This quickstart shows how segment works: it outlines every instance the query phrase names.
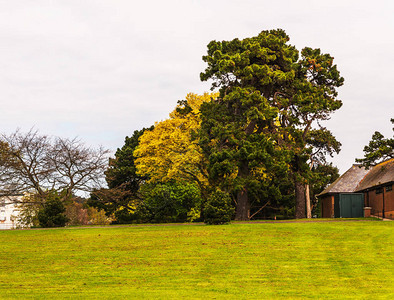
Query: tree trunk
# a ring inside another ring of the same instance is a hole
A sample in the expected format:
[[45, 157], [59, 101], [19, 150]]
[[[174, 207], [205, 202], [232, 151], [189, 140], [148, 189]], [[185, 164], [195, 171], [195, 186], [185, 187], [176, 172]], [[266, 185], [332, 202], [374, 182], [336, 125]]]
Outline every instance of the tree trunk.
[[244, 221], [249, 220], [250, 214], [250, 205], [248, 197], [247, 190], [245, 189], [243, 190], [238, 192], [237, 195], [237, 200], [236, 213], [235, 220], [242, 221]]
[[[245, 185], [244, 188], [237, 193], [237, 198], [236, 213], [235, 220], [244, 221], [249, 220], [250, 218], [250, 204], [247, 191], [247, 187]], [[248, 177], [249, 173], [249, 169], [248, 164], [246, 161], [242, 161], [239, 167], [238, 173], [238, 177], [245, 179]]]
[[295, 195], [296, 199], [295, 216], [296, 219], [304, 218], [306, 217], [305, 210], [305, 202], [306, 204], [305, 197], [305, 188], [304, 184], [296, 180], [295, 181]]
[[306, 216], [307, 218], [311, 218], [312, 217], [311, 212], [311, 204], [310, 197], [309, 184], [306, 184], [305, 187], [305, 192], [306, 208]]

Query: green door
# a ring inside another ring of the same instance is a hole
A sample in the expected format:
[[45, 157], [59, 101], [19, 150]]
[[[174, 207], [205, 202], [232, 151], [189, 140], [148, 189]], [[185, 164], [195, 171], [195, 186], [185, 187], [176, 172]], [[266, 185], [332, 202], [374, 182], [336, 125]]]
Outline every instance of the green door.
[[350, 194], [341, 194], [339, 195], [339, 199], [340, 217], [345, 218], [356, 218], [363, 217], [364, 197], [362, 193], [354, 193]]
[[340, 207], [339, 203], [340, 199], [339, 194], [335, 194], [334, 197], [334, 216], [335, 218], [339, 218], [341, 217], [340, 212]]

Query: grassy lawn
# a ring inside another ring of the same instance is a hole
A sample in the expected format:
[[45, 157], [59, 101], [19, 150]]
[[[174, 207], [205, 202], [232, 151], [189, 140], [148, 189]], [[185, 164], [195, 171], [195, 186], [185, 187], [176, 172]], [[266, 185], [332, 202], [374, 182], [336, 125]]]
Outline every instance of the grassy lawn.
[[190, 225], [116, 227], [96, 228], [75, 228], [40, 230], [0, 231], [0, 298], [88, 298], [113, 299], [136, 298], [165, 299], [177, 298], [192, 299], [210, 298], [223, 299], [258, 299], [265, 298], [390, 299], [394, 299], [394, 222], [366, 221], [349, 221], [345, 222], [303, 223], [275, 223], [235, 224], [220, 226]]

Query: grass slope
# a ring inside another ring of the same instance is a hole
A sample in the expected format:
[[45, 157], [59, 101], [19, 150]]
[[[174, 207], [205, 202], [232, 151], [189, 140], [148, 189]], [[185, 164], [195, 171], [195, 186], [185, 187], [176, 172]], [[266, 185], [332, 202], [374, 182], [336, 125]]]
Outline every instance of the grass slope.
[[394, 271], [393, 252], [394, 222], [352, 221], [329, 223], [283, 223], [235, 224], [224, 226], [207, 226], [203, 225], [177, 226], [77, 228], [42, 230], [0, 231], [0, 298], [98, 298], [102, 299], [143, 298], [168, 299], [174, 298], [197, 299], [205, 298], [228, 299], [285, 298], [353, 299], [357, 298], [394, 299]]

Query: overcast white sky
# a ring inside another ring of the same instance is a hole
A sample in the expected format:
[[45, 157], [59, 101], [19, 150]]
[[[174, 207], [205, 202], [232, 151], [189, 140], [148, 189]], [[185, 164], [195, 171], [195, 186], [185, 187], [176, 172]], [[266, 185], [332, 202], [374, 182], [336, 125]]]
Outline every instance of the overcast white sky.
[[210, 88], [209, 83], [201, 83], [198, 76], [205, 66], [201, 58], [206, 52], [206, 45], [212, 40], [227, 40], [255, 36], [262, 30], [283, 28], [290, 37], [290, 42], [300, 50], [306, 46], [318, 48], [334, 57], [345, 83], [339, 90], [344, 105], [327, 124], [342, 143], [342, 152], [333, 160], [343, 173], [350, 167], [356, 157], [362, 157], [362, 150], [376, 129], [388, 137], [392, 135], [390, 118], [394, 116], [394, 1], [335, 1], [328, 1], [204, 0], [129, 1], [113, 0], [100, 1], [80, 0], [35, 1], [31, 0], [0, 0], [0, 91], [1, 111], [0, 132], [11, 133], [17, 128], [27, 131], [34, 126], [42, 133], [68, 137], [78, 136], [88, 144], [94, 146], [102, 145], [113, 150], [124, 145], [124, 136], [166, 118], [178, 100], [183, 99], [188, 92], [202, 93]]

